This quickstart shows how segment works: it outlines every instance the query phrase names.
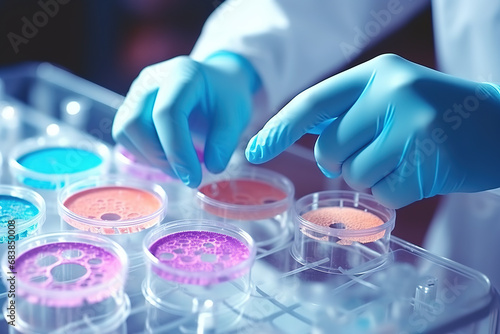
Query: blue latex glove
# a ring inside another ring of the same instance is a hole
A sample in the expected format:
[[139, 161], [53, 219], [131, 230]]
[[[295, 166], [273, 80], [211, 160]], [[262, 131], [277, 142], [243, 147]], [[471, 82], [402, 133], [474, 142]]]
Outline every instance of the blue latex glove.
[[[262, 163], [275, 157], [303, 135], [321, 124], [327, 124], [317, 140], [314, 151], [317, 164], [327, 177], [337, 177], [341, 172], [345, 180], [352, 188], [361, 189], [371, 188], [373, 195], [382, 203], [391, 207], [398, 208], [426, 197], [454, 192], [474, 192], [500, 187], [500, 89], [493, 84], [472, 82], [447, 75], [413, 63], [394, 55], [383, 55], [330, 78], [302, 92], [272, 118], [256, 136], [250, 140], [246, 150], [247, 159], [253, 163]], [[338, 118], [328, 125], [328, 120]]]
[[201, 167], [193, 143], [194, 131], [205, 140], [204, 153], [204, 162], [208, 170], [214, 173], [221, 172], [226, 166], [240, 139], [242, 133], [250, 120], [252, 105], [252, 94], [258, 88], [259, 80], [251, 65], [243, 58], [235, 54], [227, 52], [221, 52], [213, 55], [203, 62], [197, 62], [186, 56], [177, 57], [161, 63], [146, 67], [132, 84], [123, 104], [117, 112], [113, 126], [113, 138], [140, 159], [158, 168], [171, 175], [179, 177], [187, 186], [196, 187], [200, 184], [202, 176]]

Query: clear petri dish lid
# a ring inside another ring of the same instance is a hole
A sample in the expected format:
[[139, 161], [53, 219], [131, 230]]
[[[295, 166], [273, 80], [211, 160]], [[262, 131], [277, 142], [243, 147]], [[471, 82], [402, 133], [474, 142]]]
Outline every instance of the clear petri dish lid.
[[383, 237], [385, 233], [390, 234], [395, 225], [395, 210], [388, 208], [377, 202], [372, 195], [361, 193], [354, 191], [333, 190], [319, 192], [307, 195], [297, 200], [294, 206], [294, 216], [297, 221], [299, 227], [307, 231], [313, 237], [322, 240], [327, 240], [332, 238], [349, 241], [368, 242], [375, 241]]
[[230, 169], [220, 174], [215, 175], [211, 174], [205, 176], [202, 184], [198, 189], [197, 196], [197, 202], [203, 210], [220, 217], [241, 220], [254, 220], [271, 218], [288, 210], [291, 206], [294, 196], [294, 187], [291, 181], [283, 175], [266, 169], [255, 167], [240, 167]]
[[109, 167], [110, 155], [108, 147], [104, 144], [85, 136], [77, 138], [62, 136], [46, 136], [26, 139], [15, 146], [9, 154], [9, 168], [12, 175], [18, 182], [34, 188], [47, 189], [58, 189], [69, 183], [94, 175], [98, 175], [108, 171]]
[[[32, 304], [54, 307], [76, 307], [98, 303], [122, 293], [126, 279], [126, 275], [128, 268], [128, 260], [124, 249], [113, 241], [102, 236], [76, 231], [69, 231], [62, 233], [44, 234], [34, 237], [25, 239], [17, 243], [17, 256], [15, 264], [16, 278], [16, 297], [27, 301]], [[11, 275], [13, 270], [9, 266], [6, 254], [2, 261], [2, 267], [4, 282]]]
[[4, 185], [0, 185], [0, 243], [4, 243], [13, 238], [19, 240], [33, 234], [40, 229], [46, 219], [46, 205], [43, 197], [33, 190], [18, 186]]
[[255, 258], [256, 250], [253, 239], [247, 232], [233, 225], [209, 220], [196, 220], [188, 219], [175, 221], [161, 225], [150, 231], [143, 241], [143, 249], [146, 261], [150, 266], [152, 272], [157, 278], [176, 283], [203, 286], [214, 285], [233, 280], [249, 274]]
[[[116, 168], [120, 173], [130, 175], [137, 178], [149, 180], [160, 183], [179, 182], [181, 181], [165, 173], [159, 169], [142, 162], [124, 147], [118, 144], [113, 148]], [[195, 143], [195, 147], [198, 158], [201, 163], [203, 163], [203, 148]]]
[[75, 228], [95, 233], [108, 234], [136, 233], [149, 228], [157, 224], [165, 217], [167, 208], [167, 195], [162, 187], [152, 182], [119, 175], [108, 175], [99, 177], [93, 177], [73, 183], [63, 188], [58, 195], [58, 212], [62, 219]]

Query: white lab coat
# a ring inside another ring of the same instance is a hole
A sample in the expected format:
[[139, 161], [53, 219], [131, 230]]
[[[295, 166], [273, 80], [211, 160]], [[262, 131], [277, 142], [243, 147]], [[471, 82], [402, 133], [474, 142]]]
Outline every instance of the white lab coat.
[[[292, 97], [301, 91], [344, 67], [365, 48], [375, 43], [400, 26], [431, 2], [422, 0], [388, 0], [384, 1], [362, 0], [347, 1], [325, 0], [230, 0], [220, 6], [208, 20], [191, 55], [199, 61], [219, 50], [231, 51], [246, 57], [252, 64], [262, 80], [263, 89], [257, 101], [261, 108], [260, 115], [267, 119]], [[432, 4], [437, 60], [439, 69], [450, 74], [473, 80], [500, 83], [500, 1], [490, 0], [434, 0]], [[425, 245], [430, 251], [463, 263], [488, 275], [496, 287], [500, 288], [500, 267], [498, 257], [500, 253], [500, 195], [485, 193], [448, 195], [432, 223]]]

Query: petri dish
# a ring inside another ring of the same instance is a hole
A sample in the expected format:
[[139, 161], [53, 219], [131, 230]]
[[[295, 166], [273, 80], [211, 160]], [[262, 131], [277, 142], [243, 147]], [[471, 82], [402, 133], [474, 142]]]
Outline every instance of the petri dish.
[[150, 303], [160, 309], [173, 312], [198, 312], [209, 301], [210, 305], [231, 305], [236, 308], [244, 303], [249, 297], [251, 289], [250, 278], [251, 268], [254, 262], [256, 250], [254, 242], [249, 234], [233, 225], [209, 220], [186, 219], [171, 222], [159, 226], [150, 231], [144, 239], [143, 244], [144, 257], [147, 265], [147, 272], [146, 279], [143, 284], [143, 294]]
[[62, 233], [44, 234], [17, 242], [17, 256], [14, 270], [8, 267], [6, 255], [2, 261], [2, 269], [6, 286], [12, 283], [5, 277], [12, 277], [14, 271], [15, 282], [16, 328], [22, 332], [64, 332], [64, 330], [72, 330], [80, 333], [105, 332], [122, 327], [130, 311], [128, 298], [123, 289], [126, 279], [128, 260], [123, 248], [114, 242], [102, 236], [76, 231]]
[[[114, 158], [117, 171], [121, 174], [131, 175], [132, 176], [141, 179], [149, 180], [158, 183], [181, 182], [176, 178], [170, 176], [159, 169], [151, 166], [141, 161], [121, 145], [116, 145], [114, 148]], [[198, 158], [203, 163], [203, 153], [202, 148], [196, 147]]]
[[61, 188], [67, 184], [94, 175], [99, 175], [107, 172], [109, 167], [109, 150], [107, 146], [91, 139], [85, 138], [55, 137], [39, 137], [26, 139], [14, 147], [9, 156], [9, 167], [12, 175], [18, 184], [29, 186], [33, 188], [44, 190], [56, 190]]
[[197, 202], [204, 213], [203, 218], [216, 219], [235, 224], [249, 233], [255, 241], [258, 247], [274, 246], [288, 240], [290, 236], [290, 227], [288, 223], [289, 213], [294, 196], [294, 187], [290, 180], [281, 174], [261, 168], [250, 167], [236, 168], [217, 175], [208, 175], [196, 194]]
[[377, 202], [373, 196], [355, 191], [341, 191], [334, 190], [319, 192], [307, 195], [296, 201], [294, 209], [294, 239], [291, 250], [293, 257], [300, 263], [310, 265], [315, 269], [323, 272], [343, 274], [358, 274], [376, 267], [382, 263], [376, 260], [382, 260], [389, 251], [390, 236], [395, 224], [395, 210], [386, 207]]
[[46, 218], [46, 208], [44, 199], [36, 192], [30, 189], [18, 186], [4, 185], [0, 185], [0, 247], [3, 247], [2, 244], [8, 244], [10, 240], [19, 240], [37, 233], [44, 223]]
[[58, 197], [58, 204], [59, 214], [66, 223], [78, 229], [95, 233], [111, 235], [136, 233], [149, 228], [159, 223], [164, 217], [167, 206], [167, 196], [161, 187], [154, 183], [122, 176], [111, 175], [100, 177], [94, 177], [74, 183], [62, 189]]

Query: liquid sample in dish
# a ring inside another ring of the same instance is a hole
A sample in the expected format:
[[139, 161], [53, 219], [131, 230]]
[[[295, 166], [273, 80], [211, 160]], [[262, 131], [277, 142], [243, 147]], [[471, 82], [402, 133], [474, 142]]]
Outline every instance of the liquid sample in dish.
[[288, 203], [276, 203], [285, 200], [287, 195], [284, 191], [267, 183], [259, 181], [247, 179], [237, 179], [233, 180], [225, 180], [205, 185], [199, 189], [199, 192], [208, 198], [207, 200], [202, 202], [202, 208], [209, 213], [222, 217], [234, 219], [251, 220], [270, 218], [279, 214], [287, 209]]
[[[349, 231], [350, 230], [356, 230], [361, 231], [382, 225], [385, 223], [379, 217], [369, 212], [354, 208], [348, 207], [325, 207], [307, 212], [301, 216], [312, 223], [325, 227], [327, 227]], [[368, 235], [358, 236], [338, 237], [341, 239], [336, 242], [343, 245], [349, 245], [353, 242], [367, 243], [376, 241], [384, 236], [385, 230]], [[321, 240], [326, 240], [328, 239], [325, 235]]]
[[42, 149], [28, 153], [18, 158], [17, 160], [19, 164], [26, 168], [39, 173], [48, 174], [68, 174], [82, 172], [97, 167], [102, 163], [102, 159], [96, 154], [92, 152], [76, 148], [62, 147], [55, 147]]
[[64, 206], [71, 211], [79, 216], [91, 219], [107, 221], [124, 221], [151, 215], [161, 208], [161, 202], [154, 194], [140, 189], [128, 187], [116, 186], [110, 186], [108, 187], [101, 187], [89, 189], [76, 193], [69, 197], [64, 202]]

